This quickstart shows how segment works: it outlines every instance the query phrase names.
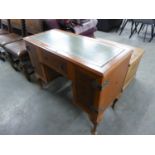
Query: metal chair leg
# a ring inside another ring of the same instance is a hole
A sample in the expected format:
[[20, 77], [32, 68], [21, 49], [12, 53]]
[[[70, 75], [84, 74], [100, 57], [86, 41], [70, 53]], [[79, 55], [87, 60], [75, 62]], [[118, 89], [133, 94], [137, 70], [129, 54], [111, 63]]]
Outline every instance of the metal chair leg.
[[31, 77], [28, 71], [28, 70], [24, 64], [23, 68], [23, 72], [27, 80], [31, 82]]
[[151, 42], [154, 36], [154, 25], [151, 25], [151, 37], [149, 41], [150, 42]]
[[123, 31], [125, 27], [129, 20], [127, 19], [126, 18], [122, 24], [122, 26], [121, 26], [119, 35], [121, 35], [121, 34]]
[[138, 31], [138, 35], [143, 28], [144, 28], [144, 24], [142, 22], [139, 30]]
[[147, 24], [145, 33], [144, 38], [143, 42], [144, 41], [145, 42], [147, 32], [148, 26], [148, 24]]
[[137, 32], [137, 28], [139, 24], [140, 23], [133, 23], [132, 22], [131, 33], [129, 37], [130, 39], [132, 37], [135, 32]]
[[135, 23], [136, 22], [132, 21], [131, 26], [131, 31], [130, 29], [131, 32], [129, 38], [131, 38], [135, 29], [136, 28], [133, 28], [135, 24]]

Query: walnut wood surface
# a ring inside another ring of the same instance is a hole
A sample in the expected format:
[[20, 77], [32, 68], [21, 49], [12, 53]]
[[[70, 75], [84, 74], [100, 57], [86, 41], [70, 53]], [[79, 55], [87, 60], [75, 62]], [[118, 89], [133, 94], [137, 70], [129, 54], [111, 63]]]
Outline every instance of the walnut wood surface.
[[[110, 106], [120, 93], [128, 70], [129, 61], [131, 56], [132, 50], [129, 48], [123, 48], [119, 45], [102, 43], [94, 39], [58, 30], [51, 30], [46, 32], [45, 32], [25, 38], [25, 39], [31, 60], [36, 72], [37, 77], [43, 81], [43, 82], [47, 83], [55, 77], [57, 73], [66, 76], [72, 83], [74, 103], [82, 108], [86, 112], [87, 112], [90, 119], [94, 125], [94, 129], [96, 130], [96, 125], [102, 120], [105, 109]], [[52, 71], [49, 75], [50, 68]]]

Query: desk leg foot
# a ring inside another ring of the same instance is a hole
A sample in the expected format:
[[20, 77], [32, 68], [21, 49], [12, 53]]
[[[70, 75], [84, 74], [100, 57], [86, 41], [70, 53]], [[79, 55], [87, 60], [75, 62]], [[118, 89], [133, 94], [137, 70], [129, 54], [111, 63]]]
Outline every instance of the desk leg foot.
[[93, 128], [91, 130], [91, 134], [93, 135], [97, 135], [97, 130], [96, 132], [98, 124], [97, 123], [93, 123]]
[[0, 57], [0, 61], [1, 59], [4, 63], [5, 61], [6, 60], [2, 57]]
[[114, 110], [116, 103], [118, 100], [119, 99], [116, 99], [113, 101], [112, 108]]
[[39, 83], [41, 89], [46, 89], [46, 85], [47, 86], [45, 82], [44, 82], [40, 79], [38, 79], [38, 83]]

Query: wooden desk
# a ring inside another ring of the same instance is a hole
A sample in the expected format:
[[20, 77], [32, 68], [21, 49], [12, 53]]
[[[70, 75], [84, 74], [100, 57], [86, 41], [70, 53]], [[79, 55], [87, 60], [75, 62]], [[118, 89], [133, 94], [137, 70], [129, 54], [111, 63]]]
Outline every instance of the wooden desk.
[[41, 80], [42, 82], [47, 83], [55, 78], [61, 74], [61, 75], [65, 76], [72, 81], [74, 103], [83, 109], [88, 115], [94, 126], [91, 132], [95, 133], [98, 123], [102, 120], [105, 109], [112, 104], [116, 97], [120, 94], [127, 71], [129, 62], [131, 56], [132, 50], [129, 48], [123, 48], [119, 46], [106, 44], [91, 38], [81, 36], [55, 29], [41, 33], [25, 38], [27, 49], [29, 53], [33, 66], [34, 66], [37, 78]]

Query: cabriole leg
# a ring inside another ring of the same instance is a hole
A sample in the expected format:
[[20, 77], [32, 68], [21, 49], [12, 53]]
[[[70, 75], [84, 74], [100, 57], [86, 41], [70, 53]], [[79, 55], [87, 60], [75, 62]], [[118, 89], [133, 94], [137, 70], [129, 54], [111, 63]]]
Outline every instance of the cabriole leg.
[[96, 132], [98, 124], [99, 123], [93, 123], [93, 126], [91, 130], [91, 134], [93, 135], [97, 135], [97, 130]]

